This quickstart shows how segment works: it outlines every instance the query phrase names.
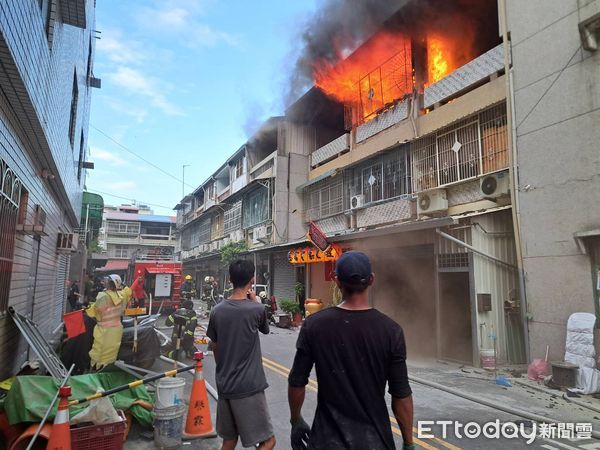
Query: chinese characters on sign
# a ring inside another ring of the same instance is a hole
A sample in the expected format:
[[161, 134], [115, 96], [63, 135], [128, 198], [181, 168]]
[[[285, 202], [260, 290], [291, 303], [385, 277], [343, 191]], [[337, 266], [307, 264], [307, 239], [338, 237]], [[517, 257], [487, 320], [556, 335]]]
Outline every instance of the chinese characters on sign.
[[317, 248], [312, 247], [308, 247], [290, 250], [288, 253], [288, 261], [292, 264], [301, 264], [322, 262], [331, 261], [335, 261], [342, 255], [342, 249], [336, 244], [330, 244], [325, 251], [322, 251]]

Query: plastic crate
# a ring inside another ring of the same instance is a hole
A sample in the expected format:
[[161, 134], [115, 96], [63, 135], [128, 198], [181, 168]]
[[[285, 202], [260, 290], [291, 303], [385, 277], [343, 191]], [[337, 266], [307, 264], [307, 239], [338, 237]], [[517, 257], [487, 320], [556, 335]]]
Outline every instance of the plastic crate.
[[121, 422], [99, 425], [94, 425], [71, 428], [71, 444], [72, 450], [123, 450], [124, 435], [127, 425], [125, 414], [120, 409], [118, 413], [122, 420]]

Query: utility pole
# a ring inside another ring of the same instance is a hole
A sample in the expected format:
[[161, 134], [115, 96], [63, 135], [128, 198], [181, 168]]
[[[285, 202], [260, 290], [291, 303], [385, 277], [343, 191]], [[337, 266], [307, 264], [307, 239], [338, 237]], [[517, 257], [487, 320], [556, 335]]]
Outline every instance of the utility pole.
[[188, 164], [189, 165], [184, 164], [183, 166], [182, 164], [182, 200], [184, 196], [185, 198], [185, 168], [191, 166]]

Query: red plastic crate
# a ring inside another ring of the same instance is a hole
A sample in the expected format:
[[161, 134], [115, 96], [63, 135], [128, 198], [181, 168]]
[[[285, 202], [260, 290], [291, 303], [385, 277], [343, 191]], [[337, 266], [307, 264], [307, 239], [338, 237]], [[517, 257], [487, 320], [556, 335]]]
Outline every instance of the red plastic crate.
[[99, 425], [94, 425], [78, 427], [71, 427], [71, 442], [72, 450], [123, 450], [124, 435], [127, 425], [126, 418], [123, 411], [119, 410], [118, 413], [122, 420], [121, 422]]

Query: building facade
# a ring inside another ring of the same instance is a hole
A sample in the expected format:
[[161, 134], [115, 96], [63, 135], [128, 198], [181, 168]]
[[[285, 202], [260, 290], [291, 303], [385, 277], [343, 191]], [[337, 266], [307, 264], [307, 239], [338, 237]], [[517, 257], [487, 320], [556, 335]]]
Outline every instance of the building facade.
[[600, 37], [600, 1], [581, 2], [577, 1], [523, 2], [507, 0], [507, 21], [511, 39], [512, 66], [510, 89], [514, 102], [514, 126], [518, 171], [518, 209], [529, 317], [529, 334], [532, 357], [541, 358], [549, 345], [551, 360], [561, 360], [564, 356], [566, 324], [570, 314], [577, 312], [595, 313], [600, 327], [599, 293], [600, 289], [600, 129], [600, 52], [597, 47]]
[[241, 257], [253, 259], [257, 267], [256, 277], [257, 283], [267, 285], [270, 292], [280, 299], [296, 297], [294, 286], [297, 281], [304, 281], [304, 272], [288, 263], [287, 255], [289, 244], [304, 240], [306, 232], [302, 217], [302, 197], [294, 189], [306, 180], [308, 168], [308, 156], [315, 139], [304, 127], [293, 124], [278, 116], [270, 119], [210, 177], [177, 205], [177, 225], [180, 255], [185, 273], [193, 276], [197, 286], [201, 287], [206, 276], [216, 277], [221, 291], [227, 285], [227, 271], [222, 262], [222, 254], [227, 246], [237, 246]]
[[62, 322], [70, 255], [78, 241], [72, 231], [79, 226], [82, 192], [85, 179], [89, 114], [91, 90], [100, 83], [93, 75], [95, 4], [93, 0], [60, 1], [56, 0], [8, 0], [0, 3], [0, 218], [0, 357], [4, 362], [0, 376], [14, 374], [27, 356], [28, 348], [7, 312], [9, 307], [34, 320], [46, 338], [51, 340], [53, 330]]
[[[99, 245], [104, 249], [107, 260], [106, 265], [97, 269], [96, 273], [114, 273], [125, 277], [130, 261], [136, 258], [172, 259], [175, 247], [175, 216], [154, 215], [150, 208], [133, 205], [122, 205], [117, 207], [105, 206], [99, 236]], [[134, 280], [124, 280], [129, 284]]]

